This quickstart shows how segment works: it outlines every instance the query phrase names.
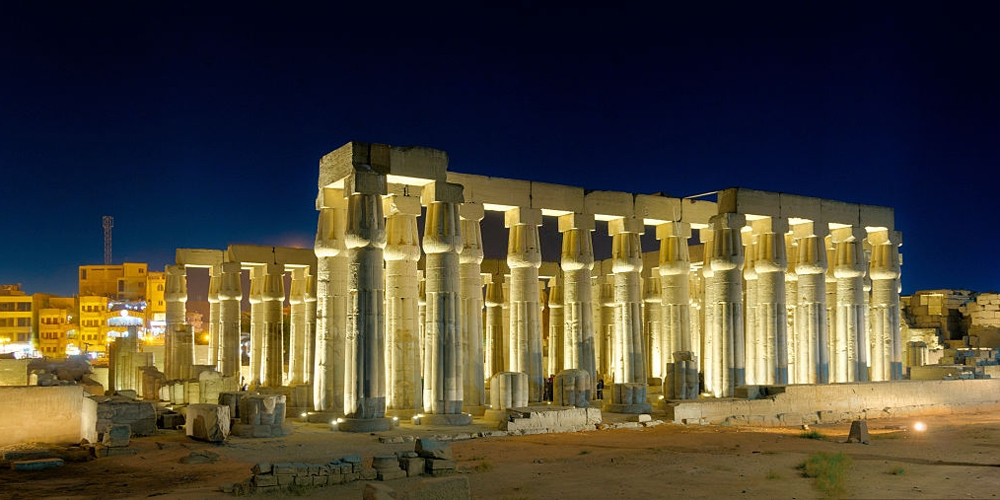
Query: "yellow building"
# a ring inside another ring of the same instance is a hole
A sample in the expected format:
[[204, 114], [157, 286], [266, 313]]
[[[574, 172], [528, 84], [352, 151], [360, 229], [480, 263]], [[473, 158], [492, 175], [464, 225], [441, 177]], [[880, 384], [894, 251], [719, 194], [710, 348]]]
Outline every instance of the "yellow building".
[[32, 351], [32, 331], [34, 310], [33, 303], [33, 297], [28, 295], [20, 289], [20, 285], [0, 285], [0, 353], [8, 353], [12, 352], [28, 354]]
[[105, 353], [108, 340], [108, 319], [111, 314], [108, 307], [108, 298], [104, 296], [80, 296], [79, 301], [79, 324], [76, 337], [76, 347], [83, 353]]
[[[69, 299], [68, 307], [61, 303], [66, 298], [53, 297], [49, 302], [49, 307], [41, 308], [38, 313], [38, 328], [39, 334], [38, 349], [44, 357], [61, 358], [66, 356], [67, 347], [70, 342], [70, 332], [75, 332], [76, 326], [73, 322], [74, 315], [76, 310], [73, 299]], [[63, 299], [58, 301], [54, 299]]]
[[158, 338], [162, 338], [165, 327], [165, 313], [166, 309], [164, 292], [165, 284], [165, 272], [149, 272], [147, 275], [145, 319], [147, 331], [146, 335]]
[[140, 301], [146, 299], [147, 275], [148, 264], [144, 263], [125, 263], [121, 265], [88, 265], [79, 267], [79, 296], [100, 296], [120, 301]]

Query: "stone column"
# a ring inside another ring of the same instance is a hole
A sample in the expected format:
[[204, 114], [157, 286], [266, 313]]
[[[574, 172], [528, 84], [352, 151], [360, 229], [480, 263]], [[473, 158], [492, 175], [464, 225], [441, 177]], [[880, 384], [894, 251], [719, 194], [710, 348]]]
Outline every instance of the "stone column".
[[827, 383], [831, 383], [836, 382], [836, 367], [837, 361], [836, 357], [837, 335], [838, 330], [836, 325], [837, 313], [837, 279], [835, 275], [836, 261], [835, 245], [832, 240], [832, 236], [828, 234], [825, 238], [827, 270], [825, 275], [826, 297], [827, 323], [827, 341], [825, 349], [828, 356], [829, 365], [828, 370], [829, 375]]
[[714, 365], [715, 373], [709, 390], [717, 397], [728, 397], [733, 395], [735, 386], [745, 384], [745, 357], [742, 306], [743, 302], [741, 269], [743, 258], [741, 230], [745, 223], [745, 218], [742, 214], [726, 213], [713, 216], [710, 220], [714, 232], [710, 260], [713, 275], [712, 282], [714, 303], [707, 305], [713, 309], [712, 316], [714, 327], [712, 333], [713, 337]]
[[665, 375], [664, 368], [670, 355], [663, 350], [667, 348], [664, 332], [662, 307], [662, 288], [660, 275], [658, 267], [653, 267], [650, 271], [650, 276], [644, 279], [642, 288], [644, 333], [643, 335], [646, 372], [647, 380], [651, 377], [662, 379]]
[[715, 274], [712, 269], [711, 262], [714, 244], [714, 229], [710, 226], [700, 231], [700, 239], [703, 244], [703, 261], [701, 269], [703, 289], [702, 312], [702, 323], [703, 327], [701, 348], [702, 352], [700, 366], [703, 376], [703, 391], [711, 395], [721, 394], [721, 389], [717, 394], [716, 389], [721, 382], [721, 376], [715, 366], [723, 366], [724, 362], [721, 358], [721, 350], [716, 350], [719, 346], [715, 321], [715, 308], [716, 297]]
[[313, 408], [321, 421], [327, 421], [330, 416], [343, 414], [345, 379], [344, 363], [345, 357], [347, 303], [348, 290], [347, 285], [348, 263], [345, 238], [347, 207], [342, 190], [323, 189], [314, 248], [317, 259], [316, 282], [316, 335], [313, 378]]
[[745, 308], [745, 319], [744, 323], [746, 358], [746, 384], [751, 385], [763, 385], [768, 383], [769, 374], [773, 374], [773, 368], [768, 364], [766, 338], [762, 333], [756, 312], [758, 307], [758, 275], [755, 265], [757, 253], [756, 236], [750, 231], [742, 232], [745, 258], [743, 268], [743, 274], [745, 282]]
[[828, 345], [827, 297], [826, 292], [827, 257], [825, 237], [828, 230], [826, 225], [808, 222], [792, 226], [794, 235], [798, 240], [795, 267], [795, 272], [798, 277], [798, 297], [795, 330], [797, 353], [797, 370], [796, 381], [800, 383], [830, 383], [830, 356]]
[[216, 273], [216, 266], [209, 269], [209, 285], [207, 297], [209, 304], [208, 332], [209, 336], [207, 364], [218, 368], [219, 362], [219, 347], [220, 343], [219, 334], [220, 304], [219, 292], [220, 282], [220, 277]]
[[486, 334], [485, 373], [490, 381], [498, 373], [505, 371], [504, 355], [507, 351], [504, 342], [503, 319], [503, 277], [499, 275], [492, 275], [490, 282], [486, 284], [485, 301], [486, 309], [485, 328]]
[[263, 363], [264, 309], [263, 293], [265, 268], [256, 264], [250, 271], [250, 292], [249, 296], [250, 308], [250, 341], [249, 364], [250, 380], [247, 381], [249, 388], [254, 389], [261, 385], [263, 376]]
[[614, 338], [615, 320], [615, 305], [614, 284], [609, 282], [610, 275], [600, 274], [598, 278], [600, 285], [600, 301], [601, 307], [600, 328], [595, 355], [599, 373], [603, 376], [606, 388], [605, 394], [610, 394], [611, 384], [615, 382], [613, 370], [613, 354], [612, 343]]
[[461, 224], [462, 247], [460, 253], [460, 306], [461, 338], [464, 349], [464, 382], [463, 395], [465, 411], [481, 416], [485, 410], [486, 401], [484, 369], [485, 363], [483, 344], [483, 311], [484, 305], [481, 266], [484, 257], [481, 228], [481, 221], [484, 216], [483, 205], [475, 203], [463, 203], [459, 208]]
[[284, 279], [284, 266], [280, 264], [269, 264], [264, 265], [264, 276], [261, 296], [263, 303], [262, 368], [261, 386], [270, 387], [279, 387], [283, 385], [283, 304], [285, 298]]
[[165, 332], [165, 365], [167, 380], [185, 379], [189, 378], [193, 360], [193, 340], [189, 328], [186, 324], [186, 304], [187, 298], [186, 267], [182, 265], [166, 265], [165, 270], [165, 281], [164, 296], [166, 309], [165, 314], [166, 325]]
[[346, 341], [344, 409], [346, 420], [338, 424], [338, 429], [354, 432], [366, 432], [389, 429], [390, 423], [385, 417], [385, 338], [383, 256], [386, 238], [381, 198], [386, 192], [386, 177], [373, 171], [356, 170], [345, 182], [345, 193], [348, 203], [345, 236], [349, 264], [348, 277], [349, 292]]
[[787, 261], [784, 235], [788, 230], [787, 218], [772, 217], [753, 221], [752, 226], [757, 250], [754, 265], [757, 276], [757, 304], [756, 313], [760, 327], [756, 332], [765, 339], [765, 351], [763, 361], [768, 365], [767, 384], [783, 385], [788, 383], [788, 358], [787, 313], [785, 301], [785, 273], [788, 265]]
[[656, 227], [656, 236], [660, 243], [659, 264], [658, 271], [660, 276], [661, 294], [661, 307], [663, 335], [660, 349], [662, 354], [661, 362], [665, 380], [673, 370], [675, 352], [690, 352], [694, 350], [691, 334], [691, 319], [689, 286], [691, 266], [688, 243], [691, 233], [690, 224], [681, 222], [669, 222]]
[[872, 246], [872, 255], [870, 267], [870, 274], [872, 281], [871, 311], [872, 381], [900, 380], [903, 378], [902, 353], [902, 343], [900, 329], [900, 312], [898, 286], [900, 271], [899, 247], [901, 243], [901, 234], [896, 231], [881, 230], [869, 233], [868, 239]]
[[555, 375], [567, 368], [565, 361], [565, 322], [564, 293], [561, 276], [557, 276], [550, 281], [548, 297], [549, 316], [548, 359], [548, 374]]
[[510, 296], [510, 335], [512, 342], [511, 371], [522, 372], [528, 374], [529, 390], [529, 401], [536, 402], [541, 401], [543, 393], [543, 380], [541, 322], [539, 311], [538, 269], [541, 263], [541, 257], [538, 228], [542, 222], [541, 210], [521, 207], [508, 210], [505, 214], [505, 225], [509, 230], [508, 254], [507, 260], [511, 273]]
[[629, 217], [609, 221], [609, 232], [612, 237], [612, 255], [614, 278], [614, 335], [612, 345], [612, 369], [614, 380], [611, 403], [605, 406], [609, 411], [624, 413], [640, 413], [649, 411], [645, 396], [647, 382], [642, 334], [643, 330], [642, 313], [641, 273], [643, 264], [640, 237], [643, 231], [642, 220], [634, 217]]
[[219, 279], [218, 297], [220, 302], [219, 315], [219, 371], [223, 377], [239, 377], [241, 373], [242, 358], [241, 341], [241, 314], [240, 305], [242, 298], [241, 271], [240, 264], [236, 262], [226, 262], [216, 266], [215, 272]]
[[[808, 352], [808, 344], [801, 346], [796, 334], [796, 318], [798, 310], [798, 275], [795, 268], [797, 257], [797, 245], [796, 241], [791, 233], [785, 233], [784, 242], [788, 264], [785, 274], [785, 303], [786, 309], [785, 313], [788, 365], [788, 384], [802, 384], [809, 383], [807, 374], [805, 379], [801, 379], [797, 376], [804, 373], [799, 367], [803, 363], [809, 362], [803, 357], [800, 364], [800, 350], [804, 349]], [[808, 371], [808, 367], [804, 370]]]
[[460, 328], [460, 266], [459, 253], [463, 245], [458, 207], [463, 200], [461, 186], [454, 184], [436, 183], [426, 186], [422, 197], [426, 207], [423, 247], [426, 257], [426, 319], [423, 404], [425, 413], [431, 414], [430, 423], [458, 425], [464, 425], [472, 421], [462, 410], [464, 386], [463, 375], [465, 361]]
[[421, 254], [417, 218], [422, 210], [418, 197], [393, 194], [383, 199], [383, 209], [386, 216], [386, 245], [384, 255], [386, 263], [386, 331], [387, 411], [394, 416], [408, 418], [423, 409], [421, 377], [418, 298], [419, 286], [418, 262]]
[[865, 274], [865, 259], [862, 242], [865, 236], [865, 229], [857, 227], [834, 229], [831, 235], [836, 248], [834, 270], [837, 281], [837, 303], [836, 336], [833, 343], [831, 368], [834, 373], [834, 382], [867, 381], [867, 366], [866, 351], [867, 337], [864, 319], [864, 300], [863, 278]]
[[[563, 293], [564, 313], [564, 364], [568, 368], [585, 370], [589, 375], [591, 383], [596, 384], [594, 309], [591, 279], [591, 272], [594, 266], [594, 258], [591, 233], [594, 229], [594, 218], [589, 215], [573, 213], [559, 217], [558, 227], [562, 236], [561, 265], [564, 283]], [[596, 389], [592, 388], [591, 394], [596, 396]]]
[[307, 385], [311, 385], [314, 378], [313, 373], [315, 362], [315, 358], [317, 335], [316, 322], [317, 324], [317, 298], [316, 289], [317, 283], [315, 274], [309, 269], [307, 269], [305, 279], [305, 313], [304, 332], [305, 336], [304, 351], [304, 366], [303, 383]]
[[291, 278], [289, 296], [290, 311], [287, 380], [287, 386], [297, 386], [303, 384], [305, 380], [306, 338], [306, 293], [307, 281], [306, 276], [307, 268], [293, 268], [291, 272]]

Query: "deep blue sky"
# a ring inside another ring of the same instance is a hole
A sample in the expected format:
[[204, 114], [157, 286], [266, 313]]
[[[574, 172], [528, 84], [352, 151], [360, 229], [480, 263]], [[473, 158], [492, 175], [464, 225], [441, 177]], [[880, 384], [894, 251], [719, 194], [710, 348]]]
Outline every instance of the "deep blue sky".
[[114, 215], [114, 261], [143, 261], [160, 270], [178, 247], [222, 248], [229, 243], [310, 246], [315, 232], [315, 200], [318, 157], [350, 140], [422, 145], [448, 151], [452, 170], [576, 185], [596, 189], [688, 195], [739, 186], [896, 207], [896, 227], [904, 232], [904, 290], [951, 287], [984, 291], [1000, 288], [997, 174], [1000, 128], [997, 10], [985, 2], [902, 3], [898, 5], [719, 3], [703, 8], [647, 7], [633, 4], [597, 9], [561, 9], [516, 2], [504, 7], [309, 8], [294, 3], [128, 2], [4, 2], [0, 11], [0, 283], [23, 283], [28, 292], [74, 293], [77, 265], [103, 262], [101, 215]]

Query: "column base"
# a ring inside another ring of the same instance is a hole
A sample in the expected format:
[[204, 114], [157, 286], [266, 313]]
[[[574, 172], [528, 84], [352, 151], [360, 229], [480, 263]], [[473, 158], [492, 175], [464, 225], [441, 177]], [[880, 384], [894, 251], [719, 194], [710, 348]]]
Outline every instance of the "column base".
[[637, 403], [627, 404], [611, 403], [609, 402], [604, 404], [602, 411], [612, 413], [635, 414], [650, 413], [652, 408], [651, 403]]
[[425, 413], [413, 418], [414, 425], [433, 425], [456, 426], [463, 426], [472, 424], [472, 417], [469, 413], [447, 414], [429, 414]]
[[392, 426], [392, 420], [388, 418], [371, 418], [367, 419], [349, 418], [338, 419], [337, 424], [331, 424], [331, 428], [339, 431], [359, 433], [386, 431], [390, 430]]

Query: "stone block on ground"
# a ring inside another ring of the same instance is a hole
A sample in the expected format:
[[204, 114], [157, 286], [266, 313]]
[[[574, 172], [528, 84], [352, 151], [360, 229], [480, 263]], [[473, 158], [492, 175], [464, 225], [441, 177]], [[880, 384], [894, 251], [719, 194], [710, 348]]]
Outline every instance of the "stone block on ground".
[[415, 447], [415, 451], [420, 457], [440, 459], [446, 459], [450, 460], [452, 457], [452, 451], [449, 443], [421, 438], [417, 440]]
[[104, 434], [102, 441], [102, 444], [106, 447], [116, 448], [117, 447], [124, 447], [128, 446], [131, 434], [131, 427], [127, 424], [113, 424]]
[[452, 473], [457, 467], [457, 462], [449, 459], [428, 459], [426, 462], [426, 472], [434, 476], [439, 476]]
[[41, 459], [19, 460], [11, 462], [11, 469], [17, 471], [34, 471], [60, 467], [64, 465], [64, 461], [59, 458], [39, 458]]
[[405, 493], [402, 498], [405, 500], [466, 500], [471, 498], [471, 490], [468, 476], [451, 476], [453, 477], [432, 478], [421, 480], [412, 488]]
[[847, 442], [852, 443], [871, 444], [871, 441], [867, 426], [867, 422], [863, 420], [854, 420], [851, 425]]
[[192, 404], [187, 407], [186, 414], [186, 435], [192, 438], [212, 442], [223, 442], [230, 435], [230, 423], [229, 406], [213, 404]]

